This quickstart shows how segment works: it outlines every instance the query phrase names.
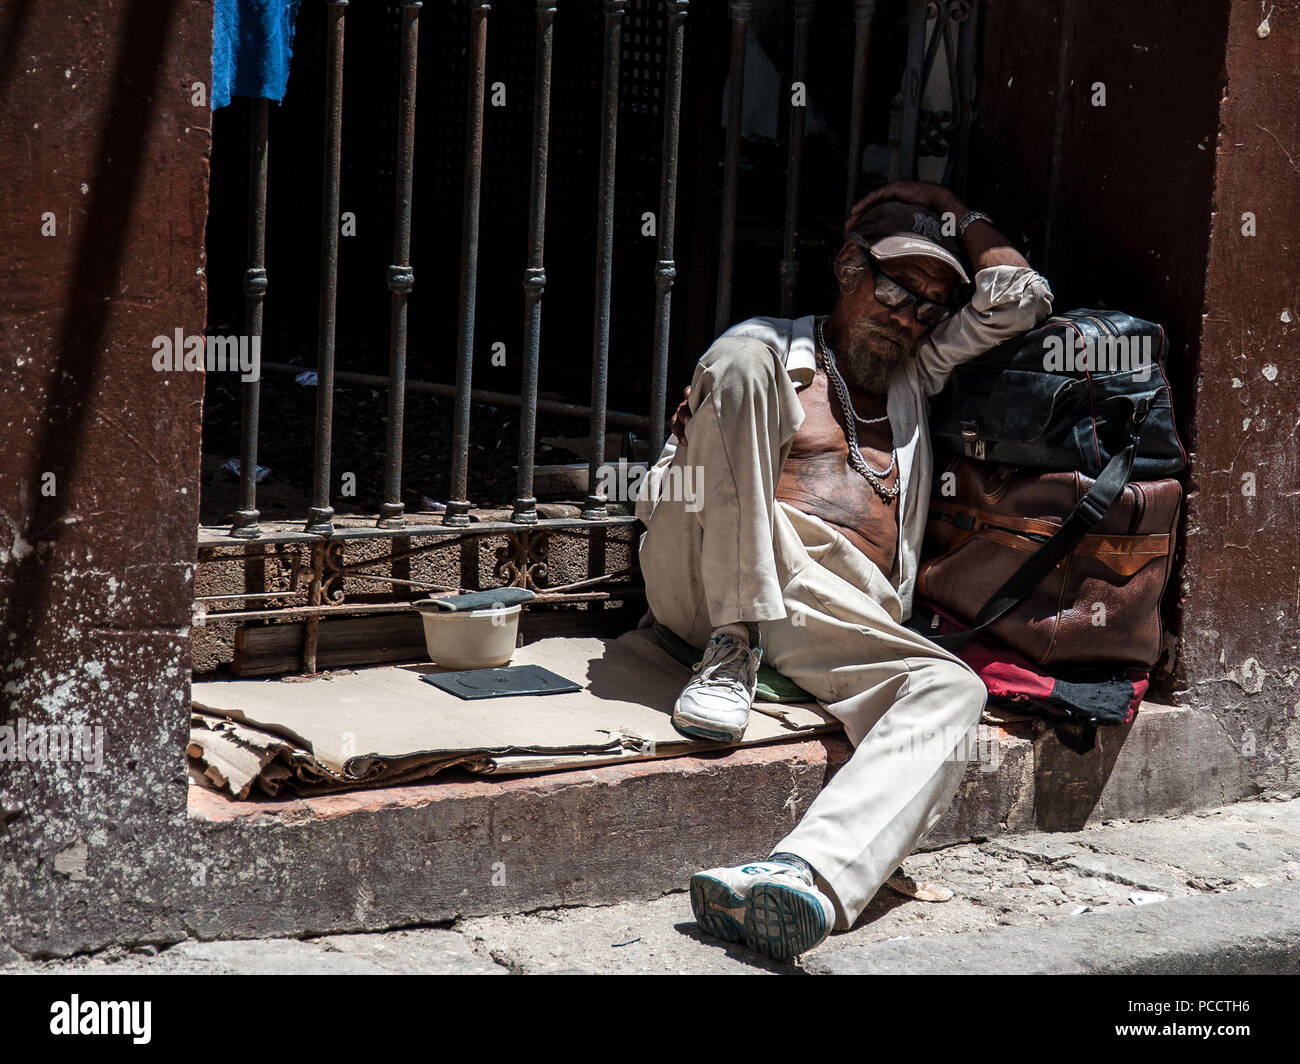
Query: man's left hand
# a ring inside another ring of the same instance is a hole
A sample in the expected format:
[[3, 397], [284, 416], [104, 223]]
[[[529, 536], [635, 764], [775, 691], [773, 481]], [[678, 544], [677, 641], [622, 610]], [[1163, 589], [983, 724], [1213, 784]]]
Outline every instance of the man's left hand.
[[683, 446], [686, 442], [686, 425], [691, 417], [691, 409], [689, 404], [691, 389], [688, 385], [683, 392], [684, 398], [674, 413], [671, 425], [672, 434]]

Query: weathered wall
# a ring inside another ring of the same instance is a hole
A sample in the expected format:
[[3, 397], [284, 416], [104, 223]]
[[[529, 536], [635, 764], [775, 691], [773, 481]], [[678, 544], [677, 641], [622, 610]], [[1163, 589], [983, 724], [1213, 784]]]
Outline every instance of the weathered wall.
[[[1300, 591], [1296, 430], [1300, 425], [1300, 392], [1286, 386], [1300, 367], [1283, 349], [1297, 315], [1295, 242], [1300, 225], [1295, 106], [1300, 38], [1300, 3], [1274, 3], [1267, 34], [1259, 36], [1264, 11], [1246, 0], [1120, 4], [1099, 0], [1069, 0], [1049, 5], [1030, 0], [990, 0], [982, 6], [982, 68], [969, 200], [992, 214], [1053, 283], [1058, 308], [1111, 305], [1163, 323], [1170, 339], [1170, 369], [1182, 434], [1191, 456], [1179, 565], [1166, 605], [1166, 626], [1179, 635], [1171, 682], [1183, 703], [1210, 711], [1241, 750], [1258, 787], [1295, 786], [1300, 764], [1295, 682]], [[1256, 215], [1256, 236], [1241, 235], [1245, 211]], [[1242, 495], [1244, 474], [1255, 477], [1255, 496]]]
[[191, 102], [191, 85], [210, 82], [211, 4], [175, 0], [105, 0], [90, 6], [5, 0], [0, 6], [0, 404], [4, 416], [0, 470], [0, 724], [103, 726], [108, 730], [102, 771], [77, 762], [0, 760], [0, 939], [24, 951], [62, 952], [123, 939], [174, 939], [180, 915], [168, 896], [190, 878], [184, 857], [190, 613], [196, 536], [202, 374], [154, 372], [151, 339], [177, 330], [203, 334], [205, 310], [203, 263], [210, 111]]
[[1300, 2], [1275, 2], [1266, 28], [1259, 4], [1234, 0], [1227, 34], [1226, 85], [1217, 139], [1214, 202], [1190, 436], [1194, 454], [1186, 523], [1186, 559], [1181, 587], [1183, 701], [1213, 711], [1230, 737], [1237, 741], [1261, 785], [1294, 789], [1300, 785], [1300, 523], [1300, 367], [1294, 344], [1300, 335], [1300, 151], [1297, 73], [1300, 69]]

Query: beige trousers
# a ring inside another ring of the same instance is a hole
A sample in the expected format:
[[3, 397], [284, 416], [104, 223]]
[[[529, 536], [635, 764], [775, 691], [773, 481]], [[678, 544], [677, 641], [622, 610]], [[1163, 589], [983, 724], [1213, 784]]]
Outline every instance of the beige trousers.
[[712, 346], [695, 371], [686, 441], [672, 461], [683, 469], [664, 483], [694, 488], [690, 498], [666, 491], [655, 503], [640, 544], [640, 561], [654, 618], [697, 646], [703, 646], [716, 626], [737, 621], [758, 621], [763, 660], [811, 692], [841, 721], [856, 752], [820, 792], [797, 827], [772, 849], [797, 854], [810, 863], [837, 910], [836, 929], [848, 929], [887, 878], [945, 812], [961, 780], [987, 689], [963, 662], [902, 625], [899, 598], [884, 573], [830, 525], [774, 500], [776, 482], [803, 414], [795, 388], [778, 357], [755, 357], [753, 345], [720, 340]]

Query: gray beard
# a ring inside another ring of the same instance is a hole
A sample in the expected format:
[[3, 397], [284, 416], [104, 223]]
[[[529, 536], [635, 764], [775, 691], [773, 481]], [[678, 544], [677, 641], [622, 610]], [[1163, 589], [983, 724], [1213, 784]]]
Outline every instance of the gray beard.
[[843, 351], [836, 352], [838, 368], [848, 384], [857, 390], [878, 396], [887, 394], [890, 381], [897, 367], [914, 353], [915, 344], [910, 336], [897, 328], [879, 325], [869, 319], [863, 318], [854, 324]]
[[882, 359], [868, 352], [864, 352], [857, 355], [847, 354], [837, 360], [837, 365], [847, 384], [855, 390], [869, 394], [878, 396], [887, 394], [889, 383], [893, 375], [896, 363]]

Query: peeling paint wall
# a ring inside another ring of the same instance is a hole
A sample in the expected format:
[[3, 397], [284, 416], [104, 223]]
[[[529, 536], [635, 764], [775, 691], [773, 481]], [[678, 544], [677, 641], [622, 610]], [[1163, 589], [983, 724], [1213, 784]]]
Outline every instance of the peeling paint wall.
[[[195, 563], [202, 375], [153, 370], [153, 336], [204, 331], [203, 252], [208, 173], [211, 4], [164, 0], [104, 0], [91, 6], [8, 1], [0, 4], [0, 336], [0, 695], [0, 800], [0, 940], [24, 952], [83, 949], [122, 939], [165, 941], [183, 934], [175, 893], [190, 880], [184, 856], [191, 598]], [[103, 741], [101, 769], [72, 745], [65, 760], [39, 741], [40, 729], [61, 725]]]
[[1227, 36], [1226, 75], [1216, 147], [1214, 202], [1190, 437], [1194, 464], [1186, 520], [1186, 558], [1181, 582], [1183, 695], [1186, 703], [1212, 711], [1229, 737], [1239, 745], [1261, 787], [1300, 788], [1300, 483], [1300, 266], [1300, 149], [1297, 74], [1300, 69], [1300, 2], [1268, 3], [1233, 2]]

